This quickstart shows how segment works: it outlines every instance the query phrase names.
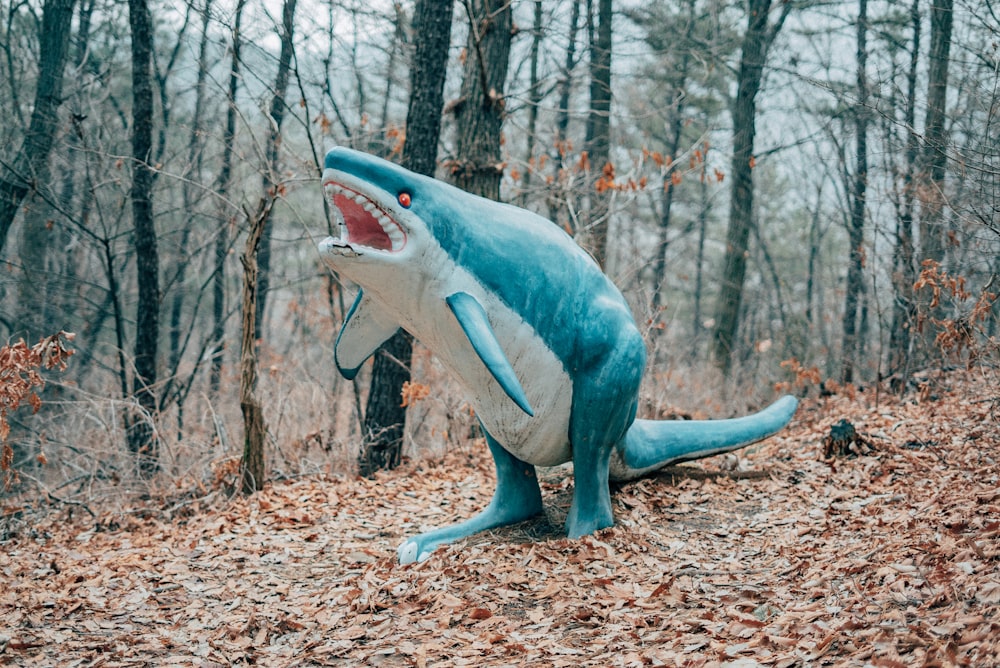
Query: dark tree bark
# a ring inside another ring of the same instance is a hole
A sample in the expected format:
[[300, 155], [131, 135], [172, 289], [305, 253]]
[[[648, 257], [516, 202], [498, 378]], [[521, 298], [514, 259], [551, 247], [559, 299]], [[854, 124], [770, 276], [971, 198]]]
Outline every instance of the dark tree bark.
[[712, 205], [712, 199], [709, 192], [708, 182], [707, 178], [701, 178], [699, 186], [700, 202], [698, 218], [698, 237], [695, 264], [695, 282], [693, 314], [691, 348], [692, 356], [697, 357], [703, 331], [702, 310], [704, 287], [704, 267], [705, 249], [710, 210]]
[[153, 206], [153, 190], [154, 172], [149, 163], [152, 148], [153, 120], [152, 54], [153, 46], [153, 28], [147, 0], [129, 0], [129, 15], [131, 30], [133, 109], [132, 122], [133, 180], [130, 195], [132, 206], [138, 285], [134, 364], [132, 391], [142, 411], [140, 415], [132, 415], [127, 423], [129, 448], [139, 457], [139, 469], [146, 476], [158, 470], [158, 447], [152, 421], [156, 410], [157, 355], [159, 332], [159, 264]]
[[919, 190], [921, 195], [920, 227], [922, 259], [941, 263], [944, 258], [943, 210], [945, 201], [944, 192], [944, 182], [947, 160], [948, 137], [945, 125], [951, 38], [953, 18], [953, 0], [933, 0], [931, 8], [930, 39], [927, 103], [921, 173], [922, 186]]
[[[297, 0], [285, 0], [282, 13], [281, 47], [269, 113], [271, 118], [266, 146], [266, 164], [262, 179], [264, 197], [273, 198], [278, 196], [279, 178], [279, 157], [281, 142], [281, 129], [287, 108], [286, 101], [287, 88], [289, 83], [294, 46], [294, 18]], [[257, 305], [255, 327], [259, 336], [263, 336], [263, 322], [271, 279], [271, 254], [272, 220], [269, 215], [265, 225], [260, 242], [257, 259], [258, 268]]]
[[[443, 92], [451, 34], [453, 0], [417, 0], [414, 16], [414, 33], [417, 37], [410, 74], [411, 88], [407, 117], [406, 136], [402, 159], [403, 166], [421, 174], [434, 175], [443, 106]], [[402, 405], [401, 394], [403, 384], [409, 380], [412, 354], [412, 337], [400, 329], [374, 356], [371, 384], [363, 426], [363, 441], [359, 459], [359, 470], [362, 475], [369, 476], [379, 469], [390, 469], [400, 464], [406, 413]]]
[[532, 31], [532, 42], [529, 57], [529, 81], [526, 164], [522, 182], [521, 205], [526, 206], [533, 178], [533, 174], [537, 166], [534, 158], [538, 120], [538, 113], [542, 98], [542, 91], [540, 83], [538, 70], [540, 47], [544, 31], [542, 5], [541, 0], [535, 0]]
[[32, 114], [23, 144], [15, 158], [12, 170], [0, 174], [0, 254], [4, 248], [7, 236], [18, 210], [27, 194], [47, 181], [49, 156], [59, 128], [58, 109], [63, 99], [63, 73], [67, 58], [74, 0], [46, 0], [43, 10], [40, 34], [39, 71]]
[[[920, 0], [913, 0], [910, 13], [913, 34], [903, 115], [907, 135], [905, 156], [906, 160], [902, 170], [902, 187], [896, 199], [897, 217], [895, 245], [893, 255], [893, 275], [894, 295], [893, 318], [889, 346], [889, 373], [903, 377], [908, 377], [912, 360], [910, 351], [916, 315], [913, 288], [916, 278], [913, 235], [915, 198], [914, 179], [919, 150], [919, 141], [915, 128], [916, 95], [921, 35]], [[904, 382], [898, 388], [906, 387]]]
[[[953, 0], [932, 0], [930, 14], [930, 48], [928, 74], [927, 107], [918, 181], [917, 196], [920, 203], [919, 225], [920, 239], [920, 265], [930, 267], [944, 265], [946, 227], [944, 216], [945, 202], [945, 176], [948, 157], [949, 139], [945, 124], [953, 11]], [[932, 299], [926, 291], [918, 296], [917, 313], [917, 329], [922, 333], [918, 348], [922, 362], [935, 358], [938, 326], [931, 326], [933, 321], [943, 318], [941, 305], [932, 306]]]
[[[217, 398], [221, 382], [225, 344], [225, 314], [226, 288], [225, 265], [236, 214], [223, 204], [222, 224], [216, 235], [214, 247], [215, 255], [215, 264], [213, 278], [213, 323], [212, 334], [213, 348], [210, 372], [210, 395]], [[232, 31], [230, 76], [228, 84], [226, 122], [223, 140], [223, 155], [216, 188], [220, 201], [225, 202], [228, 198], [231, 185], [237, 115], [236, 101], [240, 77], [240, 55], [242, 43], [240, 31], [246, 0], [237, 0]]]
[[737, 334], [745, 279], [748, 242], [753, 219], [753, 185], [752, 178], [756, 115], [756, 98], [762, 83], [767, 54], [793, 3], [782, 3], [781, 12], [773, 24], [768, 21], [772, 0], [748, 0], [748, 25], [743, 40], [737, 94], [732, 110], [733, 126], [733, 154], [730, 178], [732, 185], [725, 257], [713, 331], [712, 354], [715, 364], [726, 375], [731, 368], [733, 345]]
[[250, 216], [248, 236], [244, 252], [240, 259], [243, 266], [243, 288], [241, 352], [240, 405], [244, 421], [244, 447], [241, 463], [241, 491], [245, 494], [251, 494], [261, 489], [266, 479], [264, 451], [267, 430], [261, 405], [257, 396], [257, 369], [255, 316], [257, 303], [259, 281], [257, 263], [258, 247], [275, 199], [265, 195], [261, 198], [256, 212]]
[[863, 291], [864, 254], [863, 249], [868, 169], [867, 160], [868, 109], [867, 58], [867, 0], [859, 0], [859, 13], [856, 24], [857, 32], [856, 64], [857, 70], [857, 100], [854, 111], [856, 141], [855, 162], [855, 171], [852, 185], [850, 218], [848, 226], [849, 245], [848, 270], [846, 285], [843, 325], [841, 383], [853, 383], [858, 344], [857, 322], [860, 299]]
[[592, 42], [590, 52], [590, 107], [586, 130], [586, 144], [592, 172], [589, 215], [589, 249], [601, 267], [606, 266], [609, 225], [610, 191], [599, 192], [594, 186], [603, 178], [610, 159], [610, 115], [612, 98], [611, 83], [612, 43], [612, 25], [613, 11], [612, 0], [599, 0], [596, 31], [596, 39]]
[[456, 108], [456, 154], [458, 158], [451, 163], [451, 171], [455, 184], [463, 190], [498, 201], [503, 168], [503, 162], [500, 150], [500, 135], [505, 109], [504, 89], [509, 63], [510, 46], [513, 26], [511, 6], [507, 0], [468, 0], [466, 6], [470, 14], [470, 30], [464, 67], [460, 102]]
[[[556, 181], [562, 183], [566, 175], [566, 158], [570, 150], [568, 135], [570, 116], [570, 99], [573, 81], [573, 71], [577, 64], [576, 49], [576, 37], [579, 29], [580, 7], [583, 0], [572, 0], [572, 4], [567, 47], [564, 62], [558, 83], [558, 99], [553, 146], [553, 161], [556, 166]], [[550, 208], [552, 219], [566, 229], [573, 230], [573, 222], [567, 214], [567, 208], [562, 197], [550, 203]]]

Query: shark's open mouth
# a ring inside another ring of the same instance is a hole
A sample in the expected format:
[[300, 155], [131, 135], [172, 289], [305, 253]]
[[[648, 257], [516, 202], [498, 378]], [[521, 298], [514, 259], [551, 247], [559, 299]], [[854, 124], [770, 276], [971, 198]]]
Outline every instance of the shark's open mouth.
[[405, 246], [407, 238], [405, 230], [394, 220], [374, 201], [362, 194], [333, 181], [326, 181], [324, 185], [328, 196], [335, 209], [334, 214], [340, 227], [338, 243], [352, 247], [358, 246], [381, 251], [394, 252], [401, 250]]

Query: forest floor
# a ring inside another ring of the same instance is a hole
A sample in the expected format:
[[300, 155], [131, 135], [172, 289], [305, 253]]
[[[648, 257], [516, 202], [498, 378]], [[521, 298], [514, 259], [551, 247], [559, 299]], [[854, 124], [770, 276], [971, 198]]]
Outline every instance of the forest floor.
[[[489, 501], [494, 477], [486, 448], [473, 443], [437, 462], [413, 462], [376, 478], [302, 478], [273, 484], [254, 498], [208, 497], [136, 502], [130, 512], [88, 516], [76, 507], [38, 511], [4, 509], [8, 529], [0, 545], [0, 666], [219, 666], [434, 665], [631, 666], [1000, 666], [1000, 398], [996, 384], [972, 374], [951, 374], [906, 398], [863, 392], [805, 401], [788, 430], [745, 452], [734, 471], [723, 456], [677, 467], [613, 490], [616, 527], [576, 541], [560, 537], [573, 486], [565, 470], [548, 470], [542, 478], [548, 516], [439, 550], [422, 564], [398, 566], [394, 549], [408, 534], [469, 516]], [[856, 426], [860, 456], [823, 460], [824, 437], [841, 418]]]

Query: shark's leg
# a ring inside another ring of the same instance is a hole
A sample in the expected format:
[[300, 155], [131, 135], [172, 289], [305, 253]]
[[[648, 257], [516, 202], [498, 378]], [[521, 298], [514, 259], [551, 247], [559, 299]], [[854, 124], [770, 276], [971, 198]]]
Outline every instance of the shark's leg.
[[543, 509], [540, 490], [534, 466], [517, 459], [486, 433], [486, 438], [496, 466], [497, 484], [492, 501], [480, 514], [466, 521], [418, 535], [405, 541], [397, 550], [399, 561], [403, 564], [426, 560], [437, 546], [453, 542], [482, 531], [523, 521], [541, 513]]
[[645, 360], [645, 353], [641, 339], [637, 337], [610, 344], [601, 351], [596, 350], [589, 367], [579, 370], [574, 382], [572, 412], [570, 420], [570, 439], [574, 469], [574, 495], [566, 521], [566, 531], [569, 538], [577, 538], [614, 525], [609, 486], [609, 465], [612, 452], [635, 418], [638, 392]]

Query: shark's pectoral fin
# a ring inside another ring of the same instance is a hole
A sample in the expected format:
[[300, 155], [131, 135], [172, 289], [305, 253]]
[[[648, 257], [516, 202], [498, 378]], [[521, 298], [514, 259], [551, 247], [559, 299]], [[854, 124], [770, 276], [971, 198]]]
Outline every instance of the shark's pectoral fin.
[[400, 328], [397, 322], [360, 290], [347, 316], [336, 341], [335, 350], [336, 365], [343, 376], [348, 379], [353, 379], [364, 362], [387, 340]]
[[534, 414], [523, 389], [510, 363], [502, 349], [483, 307], [475, 297], [465, 292], [458, 292], [447, 297], [446, 301], [459, 323], [475, 351], [504, 391], [522, 410], [530, 416]]

